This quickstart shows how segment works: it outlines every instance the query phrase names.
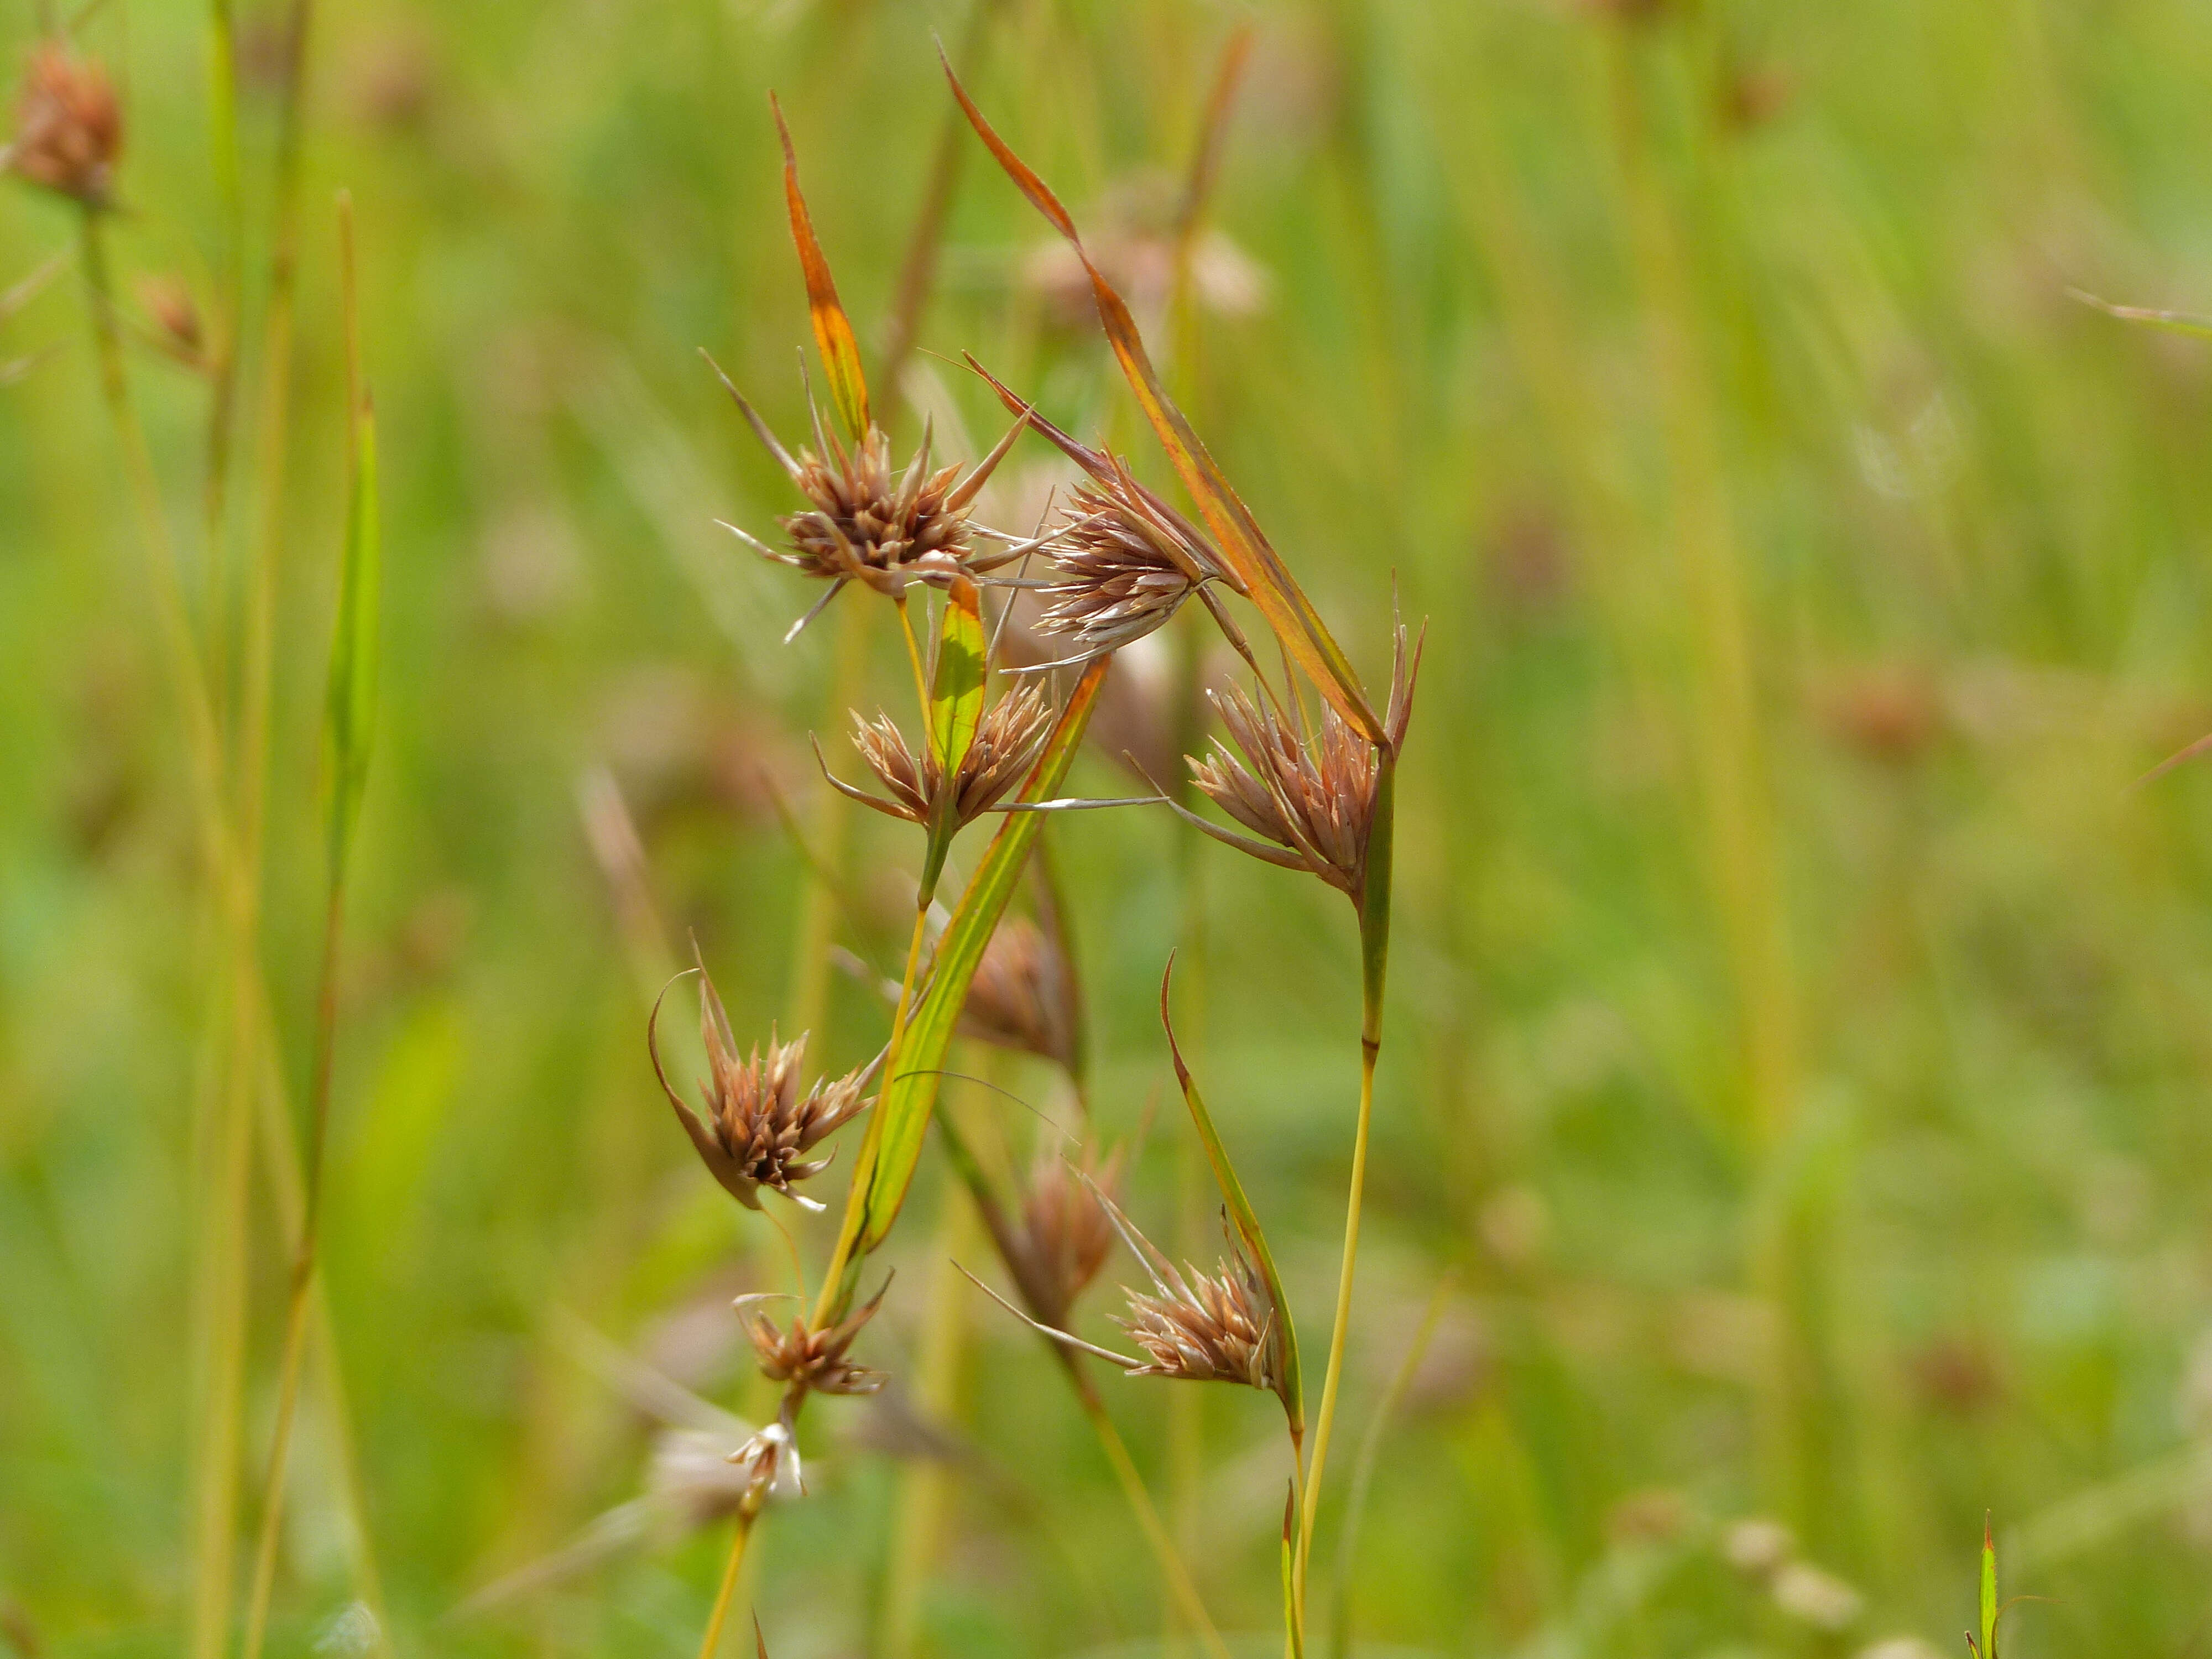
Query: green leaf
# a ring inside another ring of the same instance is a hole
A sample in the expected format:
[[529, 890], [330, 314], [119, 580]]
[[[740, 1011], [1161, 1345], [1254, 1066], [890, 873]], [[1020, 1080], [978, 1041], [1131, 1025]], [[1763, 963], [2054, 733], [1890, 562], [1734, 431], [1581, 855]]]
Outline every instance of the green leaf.
[[1173, 963], [1171, 959], [1161, 988], [1160, 1010], [1179, 1084], [1236, 1232], [1258, 1267], [1273, 1304], [1283, 1350], [1283, 1402], [1294, 1442], [1304, 1439], [1302, 1378], [1297, 1334], [1274, 1258], [1176, 1041], [1170, 1016], [1169, 994]]
[[365, 786], [377, 699], [380, 538], [377, 498], [376, 453], [374, 411], [364, 406], [356, 422], [352, 484], [340, 577], [338, 602], [325, 700], [325, 744], [331, 781], [328, 834], [333, 876], [343, 868]]
[[1376, 750], [1377, 772], [1360, 902], [1359, 925], [1363, 975], [1363, 1042], [1370, 1052], [1379, 1048], [1383, 993], [1388, 965], [1394, 867], [1395, 754], [1384, 744]]
[[976, 585], [963, 575], [955, 575], [950, 586], [937, 648], [928, 710], [929, 742], [946, 778], [956, 775], [975, 741], [984, 708], [986, 645]]
[[[888, 1235], [909, 1188], [939, 1087], [939, 1076], [973, 978], [990, 938], [1008, 906], [1048, 815], [1036, 812], [1008, 813], [968, 884], [936, 949], [927, 984], [900, 1033], [860, 1155], [845, 1222], [848, 1279]], [[1083, 737], [1105, 676], [1109, 659], [1101, 658], [1086, 668], [1023, 789], [1024, 800], [1048, 799], [1059, 790]]]

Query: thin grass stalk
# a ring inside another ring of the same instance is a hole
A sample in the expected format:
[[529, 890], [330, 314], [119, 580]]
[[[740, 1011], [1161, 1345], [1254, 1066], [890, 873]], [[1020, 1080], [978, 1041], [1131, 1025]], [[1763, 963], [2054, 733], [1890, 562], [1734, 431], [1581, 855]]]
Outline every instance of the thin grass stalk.
[[252, 910], [223, 799], [222, 741], [149, 452], [131, 400], [100, 217], [89, 209], [82, 219], [82, 256], [103, 395], [117, 434], [169, 669], [185, 722], [198, 834], [224, 932], [230, 1029], [207, 1146], [214, 1161], [211, 1203], [200, 1243], [195, 1291], [204, 1392], [194, 1455], [192, 1651], [198, 1659], [212, 1659], [225, 1640], [228, 1620], [246, 1313], [246, 1214], [251, 1162], [248, 1106], [258, 1030], [249, 993], [255, 961]]
[[276, 1425], [264, 1481], [244, 1653], [246, 1659], [259, 1659], [272, 1591], [289, 1459], [318, 1254], [337, 1026], [337, 978], [349, 865], [374, 717], [375, 603], [379, 558], [373, 429], [362, 392], [351, 205], [343, 193], [337, 202], [347, 392], [348, 514], [327, 708], [331, 800], [327, 829], [327, 873], [302, 1207], [294, 1253], [280, 1368]]
[[1386, 747], [1377, 750], [1376, 793], [1360, 923], [1363, 974], [1360, 1091], [1338, 1290], [1322, 1392], [1304, 1476], [1292, 1577], [1293, 1613], [1297, 1642], [1304, 1644], [1309, 1559], [1332, 1432], [1347, 1339], [1361, 1224], [1376, 1066], [1379, 1056], [1389, 949], [1395, 821], [1395, 758]]
[[699, 1659], [713, 1659], [718, 1650], [722, 1632], [746, 1556], [747, 1547], [758, 1510], [750, 1502], [740, 1509], [735, 1520], [732, 1540], [700, 1649]]
[[[1659, 168], [1658, 140], [1627, 30], [1613, 28], [1610, 55], [1627, 230], [1644, 288], [1654, 378], [1663, 398], [1674, 548], [1694, 626], [1692, 717], [1716, 902], [1738, 1006], [1743, 1069], [1738, 1144], [1748, 1169], [1768, 1164], [1791, 1130], [1801, 1084], [1798, 1023], [1753, 681], [1752, 629], [1715, 417], [1715, 393], [1698, 337], [1701, 318], [1687, 254]], [[1801, 1522], [1827, 1508], [1812, 1490], [1819, 1456], [1798, 1373], [1808, 1355], [1812, 1317], [1794, 1292], [1800, 1251], [1787, 1197], [1750, 1218], [1750, 1281], [1784, 1316], [1758, 1388], [1759, 1435], [1771, 1502]]]
[[202, 504], [206, 547], [208, 652], [214, 672], [213, 691], [219, 720], [228, 690], [228, 599], [224, 550], [237, 374], [237, 353], [243, 307], [243, 198], [240, 158], [236, 22], [233, 0], [210, 0], [208, 56], [210, 168], [216, 198], [218, 246], [207, 352], [209, 393]]

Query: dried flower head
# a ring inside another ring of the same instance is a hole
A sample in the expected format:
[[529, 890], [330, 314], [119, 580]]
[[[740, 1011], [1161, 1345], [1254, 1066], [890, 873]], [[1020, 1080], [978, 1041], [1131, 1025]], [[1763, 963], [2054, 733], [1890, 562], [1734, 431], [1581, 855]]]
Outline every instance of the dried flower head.
[[27, 180], [94, 208], [106, 207], [111, 200], [113, 169], [122, 147], [123, 128], [119, 106], [106, 72], [95, 60], [76, 57], [59, 44], [47, 44], [33, 52], [18, 95], [15, 139], [5, 153], [7, 167]]
[[942, 811], [954, 828], [963, 827], [997, 805], [1026, 773], [1048, 737], [1057, 716], [1042, 687], [1031, 682], [1014, 689], [985, 711], [973, 740], [954, 775], [948, 781], [933, 749], [927, 745], [917, 756], [887, 714], [871, 723], [854, 715], [854, 744], [890, 794], [890, 800], [871, 795], [830, 778], [842, 793], [888, 815], [927, 826]]
[[1008, 915], [1001, 921], [988, 944], [970, 983], [959, 1027], [963, 1034], [1007, 1048], [1038, 1055], [1073, 1072], [1077, 1060], [1073, 988], [1065, 957], [1058, 945], [1036, 923], [1020, 915]]
[[1039, 633], [1069, 637], [1086, 657], [1121, 648], [1164, 624], [1202, 582], [1221, 575], [1220, 562], [1193, 526], [1138, 485], [1119, 458], [1111, 458], [1111, 477], [1076, 488], [1049, 549], [1056, 578], [1040, 589], [1043, 607], [1036, 624]]
[[793, 1184], [820, 1171], [829, 1161], [800, 1162], [805, 1152], [871, 1103], [863, 1093], [868, 1067], [801, 1091], [801, 1069], [807, 1033], [789, 1044], [777, 1044], [772, 1033], [765, 1055], [758, 1044], [742, 1062], [720, 999], [701, 963], [702, 1033], [712, 1077], [699, 1085], [707, 1114], [704, 1121], [672, 1089], [660, 1066], [654, 1036], [659, 1002], [648, 1024], [648, 1045], [661, 1085], [706, 1167], [724, 1188], [749, 1207], [759, 1209], [758, 1189], [767, 1187], [811, 1209], [822, 1206], [792, 1191]]
[[883, 1385], [886, 1374], [858, 1366], [847, 1357], [851, 1343], [880, 1306], [890, 1280], [873, 1298], [839, 1323], [822, 1332], [811, 1329], [804, 1315], [795, 1316], [787, 1330], [757, 1310], [762, 1302], [781, 1298], [766, 1295], [742, 1296], [734, 1303], [765, 1376], [773, 1381], [810, 1391], [838, 1395], [871, 1395]]
[[[1283, 714], [1233, 689], [1208, 696], [1228, 730], [1233, 748], [1216, 738], [1210, 756], [1188, 761], [1194, 784], [1258, 841], [1193, 819], [1217, 838], [1286, 868], [1308, 870], [1347, 894], [1357, 906], [1364, 901], [1368, 846], [1375, 813], [1381, 751], [1338, 714], [1333, 705], [1323, 707], [1319, 731], [1310, 735], [1293, 729]], [[1397, 629], [1393, 686], [1385, 729], [1391, 752], [1402, 746], [1420, 656], [1418, 646], [1408, 661], [1406, 630]]]
[[1025, 1295], [1040, 1318], [1054, 1324], [1062, 1322], [1078, 1297], [1096, 1277], [1112, 1252], [1117, 1235], [1102, 1200], [1109, 1200], [1119, 1182], [1124, 1150], [1118, 1148], [1101, 1160], [1094, 1148], [1085, 1148], [1077, 1166], [1048, 1151], [1039, 1154], [1024, 1197], [1016, 1270]]

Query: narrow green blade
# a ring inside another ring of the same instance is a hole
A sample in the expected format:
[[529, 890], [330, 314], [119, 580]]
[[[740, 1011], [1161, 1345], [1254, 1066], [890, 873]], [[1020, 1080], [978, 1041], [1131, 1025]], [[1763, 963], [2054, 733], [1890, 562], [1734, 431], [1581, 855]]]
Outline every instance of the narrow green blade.
[[353, 476], [325, 702], [325, 741], [331, 785], [328, 834], [333, 874], [342, 869], [356, 824], [367, 775], [377, 698], [380, 545], [374, 410], [364, 407], [356, 422]]
[[938, 643], [928, 710], [929, 741], [945, 776], [954, 776], [973, 745], [985, 707], [986, 643], [981, 617], [979, 592], [975, 583], [963, 576], [956, 576], [950, 586]]
[[[882, 1243], [896, 1219], [912, 1181], [939, 1089], [940, 1073], [975, 974], [988, 942], [1014, 893], [1048, 815], [1036, 812], [1010, 812], [979, 864], [937, 946], [927, 985], [909, 1016], [862, 1149], [845, 1228], [854, 1242], [851, 1267]], [[1048, 799], [1059, 791], [1083, 736], [1104, 679], [1108, 659], [1101, 658], [1085, 670], [1022, 792], [1025, 800]]]

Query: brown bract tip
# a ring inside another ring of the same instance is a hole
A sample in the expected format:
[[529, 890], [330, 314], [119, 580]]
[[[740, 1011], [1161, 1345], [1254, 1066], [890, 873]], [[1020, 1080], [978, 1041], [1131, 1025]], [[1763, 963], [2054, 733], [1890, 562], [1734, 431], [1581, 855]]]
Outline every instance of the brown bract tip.
[[33, 51], [18, 95], [15, 138], [7, 153], [8, 167], [23, 179], [95, 209], [111, 203], [113, 168], [122, 149], [123, 126], [119, 105], [106, 72], [96, 60], [76, 56], [58, 44], [47, 44]]

